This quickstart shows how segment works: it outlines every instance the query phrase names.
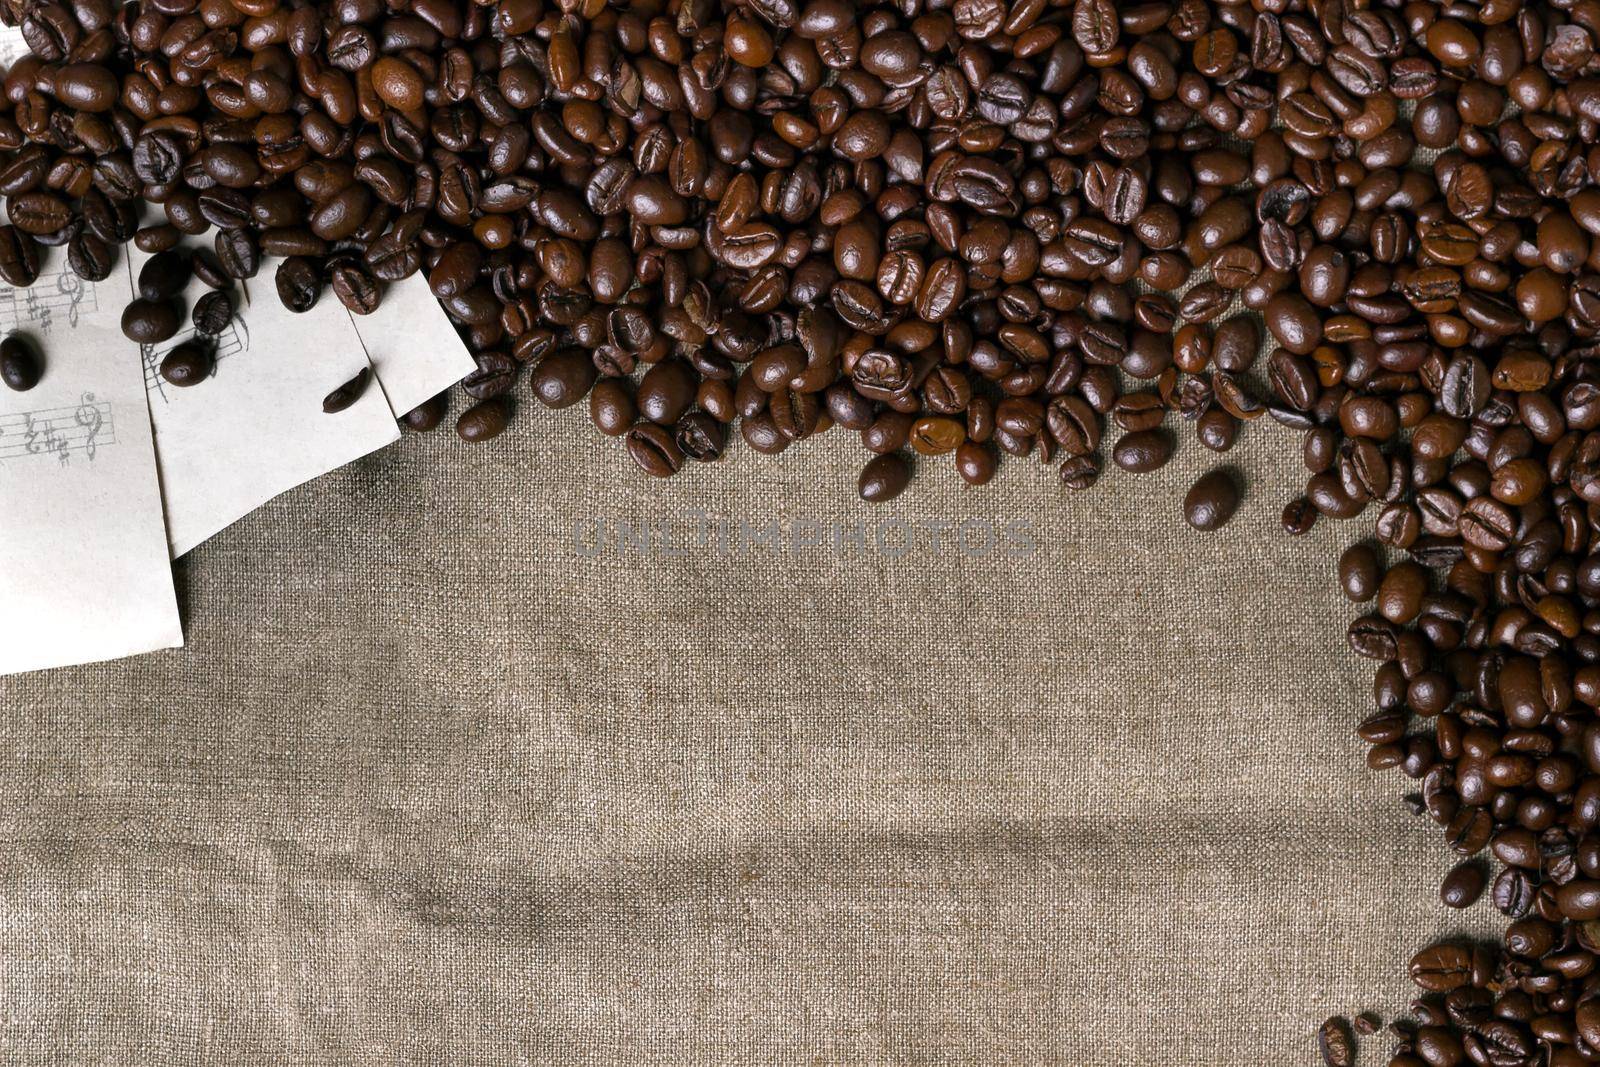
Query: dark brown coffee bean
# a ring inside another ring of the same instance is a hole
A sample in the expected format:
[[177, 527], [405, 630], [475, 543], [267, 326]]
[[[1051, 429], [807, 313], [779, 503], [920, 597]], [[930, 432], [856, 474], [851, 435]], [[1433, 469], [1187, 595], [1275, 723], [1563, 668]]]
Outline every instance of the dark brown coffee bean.
[[1127, 471], [1141, 473], [1155, 470], [1164, 465], [1170, 458], [1174, 449], [1174, 442], [1170, 434], [1160, 430], [1147, 430], [1126, 434], [1113, 445], [1112, 457], [1117, 466]]
[[43, 362], [29, 341], [16, 334], [11, 334], [0, 341], [0, 379], [9, 389], [19, 392], [25, 392], [35, 387], [43, 377]]
[[1326, 1067], [1352, 1067], [1355, 1061], [1354, 1041], [1351, 1035], [1348, 1022], [1342, 1017], [1335, 1016], [1325, 1020], [1318, 1030], [1318, 1048]]
[[355, 376], [329, 393], [322, 403], [324, 413], [332, 414], [344, 411], [355, 404], [365, 391], [372, 375], [370, 367], [363, 367]]
[[329, 266], [329, 283], [336, 297], [344, 307], [354, 314], [369, 315], [377, 310], [381, 301], [382, 289], [369, 270], [359, 261], [352, 258], [342, 258]]
[[911, 477], [911, 466], [898, 452], [890, 452], [876, 457], [865, 466], [858, 480], [858, 491], [861, 499], [874, 503], [886, 502], [895, 498], [904, 490]]
[[625, 440], [628, 453], [638, 467], [649, 475], [662, 478], [669, 477], [680, 469], [684, 460], [684, 454], [676, 442], [672, 431], [654, 422], [639, 422], [627, 434]]
[[213, 337], [220, 335], [229, 325], [233, 316], [233, 307], [231, 298], [226, 291], [213, 291], [203, 294], [196, 302], [191, 313], [192, 322], [197, 333]]
[[121, 314], [121, 330], [129, 339], [141, 344], [156, 344], [169, 339], [177, 333], [180, 325], [179, 311], [175, 302], [138, 299], [130, 303]]
[[1470, 907], [1481, 896], [1487, 881], [1483, 867], [1475, 862], [1468, 862], [1456, 866], [1448, 873], [1441, 886], [1441, 899], [1446, 906], [1459, 909]]
[[435, 429], [441, 424], [449, 406], [447, 394], [441, 393], [424, 402], [405, 414], [400, 421], [406, 428], [418, 432], [429, 432]]
[[713, 462], [721, 458], [725, 445], [727, 432], [726, 427], [706, 412], [695, 411], [687, 414], [680, 419], [674, 431], [674, 438], [680, 450], [689, 458], [702, 462]]
[[480, 402], [463, 412], [456, 422], [457, 435], [463, 440], [471, 442], [481, 442], [490, 440], [500, 435], [509, 426], [511, 411], [509, 400], [504, 396], [496, 396]]
[[28, 288], [37, 279], [40, 267], [38, 245], [32, 237], [11, 225], [0, 226], [0, 279], [11, 285], [21, 288]]
[[1408, 968], [1413, 981], [1423, 989], [1433, 992], [1447, 992], [1472, 982], [1472, 955], [1468, 948], [1460, 945], [1445, 943], [1426, 948], [1413, 957]]
[[1185, 519], [1193, 528], [1203, 531], [1215, 530], [1226, 524], [1237, 509], [1240, 499], [1240, 491], [1234, 475], [1225, 468], [1218, 468], [1201, 476], [1186, 494], [1183, 505]]
[[[214, 364], [212, 353], [209, 346], [198, 340], [188, 340], [174, 347], [165, 357], [160, 366], [160, 372], [165, 382], [178, 387], [188, 387], [198, 384], [211, 374]], [[325, 402], [324, 409], [328, 410]]]
[[586, 395], [598, 375], [593, 362], [583, 351], [575, 349], [562, 349], [545, 358], [532, 372], [531, 383], [534, 394], [540, 402], [551, 408], [563, 408], [576, 403]]
[[280, 263], [275, 273], [275, 285], [280, 301], [285, 308], [296, 313], [308, 312], [316, 303], [322, 290], [322, 278], [316, 264], [305, 257], [292, 256]]

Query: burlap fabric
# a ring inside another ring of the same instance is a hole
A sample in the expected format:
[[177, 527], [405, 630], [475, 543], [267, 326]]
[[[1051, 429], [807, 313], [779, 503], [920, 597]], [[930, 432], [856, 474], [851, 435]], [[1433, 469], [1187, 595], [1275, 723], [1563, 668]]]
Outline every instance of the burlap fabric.
[[[887, 508], [868, 512], [853, 494], [861, 449], [843, 437], [770, 461], [741, 449], [722, 468], [646, 485], [614, 442], [600, 440], [574, 415], [535, 413], [492, 447], [416, 438], [290, 494], [203, 547], [178, 566], [190, 644], [183, 652], [0, 681], [0, 917], [5, 1062], [130, 1064], [1025, 1063], [1167, 1067], [1308, 1063], [1315, 1026], [1329, 1013], [1405, 1008], [1404, 961], [1427, 939], [1494, 916], [1446, 914], [1435, 887], [1448, 862], [1438, 830], [1402, 811], [1400, 777], [1368, 773], [1351, 726], [1367, 710], [1370, 672], [1342, 640], [1352, 609], [1334, 589], [1333, 558], [1357, 529], [1325, 523], [1299, 541], [1278, 532], [1278, 512], [1303, 478], [1291, 433], [1262, 425], [1229, 458], [1251, 473], [1250, 497], [1230, 528], [1201, 537], [1179, 520], [1182, 491], [1215, 458], [1188, 441], [1166, 471], [1069, 496], [1048, 469], [1013, 462], [987, 490], [966, 490], [945, 463]], [[986, 526], [1026, 519], [1039, 547], [1031, 555], [900, 549], [902, 529], [857, 547], [847, 525], [861, 519], [970, 519], [970, 550]], [[696, 547], [698, 508], [712, 524], [847, 524], [843, 548]], [[622, 520], [674, 539], [663, 548], [594, 551], [593, 520]]]

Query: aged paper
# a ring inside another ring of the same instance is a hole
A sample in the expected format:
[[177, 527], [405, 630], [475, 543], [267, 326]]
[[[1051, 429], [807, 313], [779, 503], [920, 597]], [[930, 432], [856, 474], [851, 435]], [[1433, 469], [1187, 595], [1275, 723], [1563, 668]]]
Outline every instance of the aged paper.
[[[165, 381], [158, 370], [172, 348], [194, 334], [189, 325], [167, 343], [140, 346], [153, 423], [173, 557], [180, 556], [282, 492], [398, 440], [399, 430], [382, 390], [372, 385], [351, 408], [333, 415], [322, 412], [323, 397], [370, 364], [345, 308], [327, 292], [311, 311], [296, 315], [283, 307], [274, 290], [275, 261], [267, 260], [257, 277], [234, 289], [235, 317], [218, 340], [213, 376], [195, 386], [178, 389]], [[127, 297], [132, 298], [137, 271], [148, 257], [131, 248], [123, 277]], [[186, 313], [207, 288], [196, 279], [185, 296]]]
[[111, 659], [184, 644], [168, 554], [148, 410], [138, 354], [94, 314], [108, 285], [88, 285], [52, 267], [31, 290], [0, 289], [0, 326], [32, 338], [44, 356], [45, 374], [36, 388], [20, 394], [0, 386], [0, 674]]
[[459, 382], [477, 366], [420, 272], [386, 287], [379, 308], [369, 316], [349, 315], [392, 407], [398, 417]]

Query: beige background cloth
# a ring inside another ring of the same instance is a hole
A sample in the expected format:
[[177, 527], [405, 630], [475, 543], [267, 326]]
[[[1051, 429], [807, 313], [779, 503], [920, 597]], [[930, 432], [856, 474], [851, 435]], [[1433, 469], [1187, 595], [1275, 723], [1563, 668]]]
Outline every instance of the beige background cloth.
[[[578, 415], [528, 407], [515, 430], [488, 447], [417, 437], [275, 501], [178, 565], [190, 647], [127, 662], [0, 680], [0, 1047], [7, 1062], [132, 1064], [777, 1063], [1254, 1065], [1311, 1063], [1313, 1031], [1326, 1014], [1405, 1009], [1405, 960], [1433, 936], [1495, 921], [1486, 903], [1462, 917], [1438, 904], [1436, 882], [1450, 861], [1438, 829], [1403, 812], [1399, 772], [1369, 773], [1351, 728], [1369, 707], [1370, 667], [1347, 651], [1333, 559], [1361, 528], [1324, 523], [1299, 541], [1280, 534], [1277, 514], [1303, 480], [1295, 434], [1259, 424], [1227, 460], [1250, 472], [1250, 495], [1231, 527], [1203, 536], [1181, 523], [1183, 489], [1216, 460], [1183, 428], [1178, 459], [1153, 477], [1110, 476], [1090, 495], [1070, 495], [1036, 463], [1010, 462], [986, 490], [966, 490], [948, 462], [931, 462], [899, 501], [872, 511], [854, 498], [862, 449], [844, 433], [767, 460], [739, 447], [721, 466], [651, 483]], [[683, 535], [698, 509], [725, 521], [1027, 520], [1041, 547], [1023, 556], [846, 550], [591, 554], [574, 525], [614, 518]]]

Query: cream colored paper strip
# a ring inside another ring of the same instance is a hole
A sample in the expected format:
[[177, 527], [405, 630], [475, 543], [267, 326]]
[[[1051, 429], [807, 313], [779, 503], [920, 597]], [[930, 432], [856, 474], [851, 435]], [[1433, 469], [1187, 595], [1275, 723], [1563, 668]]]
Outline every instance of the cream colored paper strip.
[[[277, 261], [267, 260], [256, 278], [243, 285], [248, 307], [235, 289], [236, 315], [219, 340], [214, 375], [197, 385], [181, 389], [169, 385], [158, 372], [166, 353], [194, 333], [190, 327], [160, 345], [141, 346], [173, 556], [177, 558], [283, 492], [398, 440], [399, 430], [382, 390], [374, 382], [351, 408], [336, 414], [323, 413], [323, 397], [369, 365], [361, 340], [343, 307], [327, 293], [311, 311], [296, 315], [282, 306], [272, 286]], [[130, 297], [138, 270], [147, 257], [132, 249], [124, 280]], [[207, 287], [195, 280], [185, 295], [186, 313]]]
[[475, 362], [420, 273], [386, 287], [379, 308], [369, 316], [349, 315], [396, 416], [402, 415], [454, 385], [476, 368]]
[[30, 337], [45, 356], [45, 374], [36, 388], [18, 394], [0, 386], [0, 674], [106, 660], [184, 644], [168, 554], [146, 393], [137, 351], [106, 325], [105, 309], [121, 299], [117, 283], [86, 284], [59, 268], [59, 255], [30, 290], [0, 287], [0, 328]]

